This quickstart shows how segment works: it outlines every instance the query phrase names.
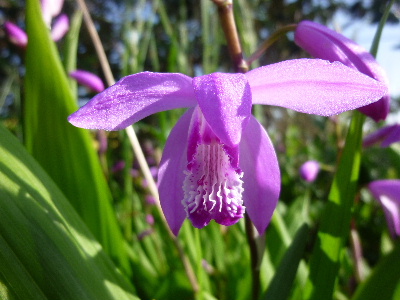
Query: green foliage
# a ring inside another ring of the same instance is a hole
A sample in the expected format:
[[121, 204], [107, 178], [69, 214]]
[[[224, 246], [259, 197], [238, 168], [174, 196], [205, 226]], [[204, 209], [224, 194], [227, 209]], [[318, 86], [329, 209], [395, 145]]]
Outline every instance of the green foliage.
[[23, 147], [4, 127], [0, 125], [0, 261], [0, 293], [1, 299], [130, 299], [138, 299], [134, 296], [134, 290], [114, 265], [74, 210], [63, 194], [39, 165], [26, 151]]
[[265, 294], [261, 299], [272, 299], [276, 300], [283, 299], [281, 300], [288, 299], [291, 291], [290, 287], [292, 286], [295, 278], [300, 261], [303, 256], [306, 244], [309, 231], [307, 224], [303, 224], [299, 229], [294, 238], [291, 244], [285, 252], [284, 257], [282, 258], [273, 278]]
[[67, 122], [67, 116], [78, 108], [76, 101], [69, 87], [65, 72], [62, 67], [56, 48], [42, 19], [38, 17], [41, 13], [38, 1], [30, 0], [27, 4], [27, 25], [29, 40], [26, 55], [25, 97], [24, 114], [24, 136], [26, 147], [57, 184], [75, 208], [95, 236], [101, 243], [105, 249], [129, 275], [130, 271], [127, 257], [123, 249], [123, 240], [111, 206], [112, 199], [95, 150], [93, 146], [93, 141], [88, 131], [76, 128]]
[[400, 262], [399, 258], [400, 254], [400, 243], [397, 243], [395, 248], [387, 255], [386, 255], [374, 269], [371, 274], [358, 288], [352, 300], [371, 300], [375, 299], [390, 300], [398, 299], [398, 292], [396, 296], [396, 288], [399, 289], [400, 279]]
[[336, 173], [324, 212], [322, 217], [317, 239], [310, 263], [310, 275], [305, 292], [306, 299], [329, 299], [333, 293], [334, 286], [339, 267], [342, 249], [349, 234], [350, 223], [352, 206], [357, 192], [357, 184], [361, 159], [362, 128], [365, 117], [358, 112], [354, 112], [354, 114], [339, 165], [338, 169]]

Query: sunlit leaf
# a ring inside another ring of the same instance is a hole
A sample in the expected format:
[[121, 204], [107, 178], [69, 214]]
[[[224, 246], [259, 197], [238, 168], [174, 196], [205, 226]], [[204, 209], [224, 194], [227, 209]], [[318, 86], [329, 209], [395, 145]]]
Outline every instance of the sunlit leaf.
[[133, 295], [134, 291], [108, 257], [62, 193], [45, 172], [16, 139], [7, 130], [0, 126], [0, 299], [116, 299], [138, 299]]
[[78, 108], [68, 84], [67, 78], [59, 58], [56, 48], [42, 19], [38, 0], [28, 0], [27, 5], [27, 28], [29, 39], [26, 56], [25, 102], [24, 109], [24, 136], [27, 149], [43, 167], [67, 197], [95, 236], [100, 241], [104, 248], [120, 265], [126, 272], [130, 273], [128, 259], [123, 247], [123, 242], [111, 204], [112, 199], [95, 150], [93, 146], [93, 141], [87, 130], [75, 128], [67, 122], [67, 116]]
[[265, 294], [260, 299], [269, 299], [274, 300], [287, 299], [290, 294], [291, 288], [292, 287], [299, 264], [304, 252], [307, 240], [309, 230], [308, 226], [305, 224], [300, 227], [295, 236], [291, 244], [285, 253], [280, 263], [268, 288]]

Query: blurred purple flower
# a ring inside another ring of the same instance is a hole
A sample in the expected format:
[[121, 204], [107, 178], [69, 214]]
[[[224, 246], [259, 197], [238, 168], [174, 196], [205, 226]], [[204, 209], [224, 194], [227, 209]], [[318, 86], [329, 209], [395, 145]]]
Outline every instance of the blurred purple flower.
[[[61, 11], [64, 0], [41, 0], [42, 7], [42, 14], [46, 24], [49, 28], [51, 27], [51, 36], [54, 41], [58, 41], [68, 32], [69, 28], [69, 20], [67, 16], [63, 14], [54, 22], [53, 26], [51, 26], [51, 21], [53, 17], [57, 16]], [[25, 31], [16, 25], [10, 22], [5, 22], [5, 28], [7, 32], [11, 42], [19, 47], [24, 48], [27, 46], [28, 41], [28, 37]]]
[[28, 38], [26, 32], [16, 25], [10, 22], [6, 21], [4, 25], [9, 37], [11, 42], [19, 47], [24, 48], [27, 46]]
[[371, 182], [368, 187], [370, 191], [376, 200], [381, 204], [385, 214], [388, 225], [389, 230], [393, 238], [397, 238], [400, 237], [400, 180], [376, 180], [378, 181]]
[[90, 72], [82, 70], [76, 70], [72, 72], [71, 71], [69, 75], [73, 78], [80, 84], [85, 86], [91, 89], [96, 92], [102, 92], [104, 89], [104, 85], [102, 80], [96, 75]]
[[312, 182], [316, 179], [319, 172], [320, 168], [319, 162], [318, 162], [314, 160], [311, 160], [306, 162], [300, 167], [299, 171], [300, 175], [304, 180], [308, 182]]
[[154, 225], [154, 219], [153, 215], [149, 214], [147, 214], [146, 217], [146, 222], [150, 225]]
[[387, 147], [391, 145], [393, 143], [400, 142], [400, 124], [393, 124], [395, 125], [391, 125], [383, 127], [372, 133], [366, 136], [363, 141], [363, 147], [368, 147], [373, 145], [379, 143], [381, 147]]
[[68, 31], [69, 29], [69, 18], [64, 14], [63, 14], [55, 20], [51, 29], [51, 36], [54, 42], [55, 41], [56, 42], [62, 39]]
[[[310, 21], [303, 21], [299, 23], [295, 32], [295, 42], [302, 48], [315, 57], [332, 61], [339, 61], [346, 65], [363, 73], [379, 81], [388, 86], [388, 80], [384, 70], [376, 61], [372, 55], [362, 47], [353, 41], [342, 35], [320, 24]], [[377, 121], [386, 119], [389, 111], [390, 99], [390, 94], [385, 94], [381, 100], [358, 109], [359, 111]]]
[[50, 27], [52, 19], [61, 13], [61, 10], [64, 3], [64, 0], [41, 0], [41, 2], [42, 14], [46, 24]]
[[114, 165], [111, 170], [112, 173], [115, 173], [121, 171], [125, 168], [125, 162], [126, 161], [121, 160], [117, 161]]
[[167, 221], [173, 233], [177, 235], [186, 215], [195, 227], [202, 228], [212, 220], [224, 225], [232, 225], [242, 218], [245, 210], [244, 203], [250, 218], [259, 232], [264, 232], [270, 220], [277, 203], [280, 191], [280, 171], [275, 151], [265, 129], [251, 114], [252, 104], [276, 105], [307, 113], [328, 116], [369, 104], [379, 99], [388, 92], [385, 85], [337, 62], [333, 63], [316, 59], [301, 59], [287, 61], [258, 68], [244, 74], [215, 73], [193, 78], [178, 73], [158, 73], [144, 72], [125, 77], [108, 89], [96, 96], [68, 119], [75, 126], [94, 129], [117, 130], [124, 128], [156, 112], [185, 107], [191, 108], [180, 118], [167, 139], [160, 166], [158, 180], [161, 205]]
[[153, 197], [155, 196], [150, 195], [146, 195], [145, 198], [147, 204], [151, 205], [155, 205], [157, 202], [155, 198]]
[[135, 168], [132, 168], [130, 171], [130, 175], [134, 178], [139, 178], [140, 174], [139, 170]]

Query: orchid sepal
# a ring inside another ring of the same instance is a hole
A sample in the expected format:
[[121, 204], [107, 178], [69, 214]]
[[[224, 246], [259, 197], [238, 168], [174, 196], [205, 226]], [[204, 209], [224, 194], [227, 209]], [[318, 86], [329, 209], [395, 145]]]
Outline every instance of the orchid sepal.
[[377, 201], [381, 204], [385, 214], [391, 236], [394, 238], [400, 238], [400, 180], [391, 179], [393, 180], [379, 180], [371, 182], [368, 186], [369, 190]]
[[[363, 73], [379, 81], [388, 87], [388, 80], [385, 72], [375, 59], [366, 49], [339, 33], [315, 22], [305, 20], [298, 24], [295, 33], [295, 42], [314, 57], [332, 61], [339, 61], [346, 65]], [[388, 92], [378, 101], [359, 108], [359, 111], [375, 120], [377, 122], [386, 119], [389, 112], [390, 104], [390, 96]]]

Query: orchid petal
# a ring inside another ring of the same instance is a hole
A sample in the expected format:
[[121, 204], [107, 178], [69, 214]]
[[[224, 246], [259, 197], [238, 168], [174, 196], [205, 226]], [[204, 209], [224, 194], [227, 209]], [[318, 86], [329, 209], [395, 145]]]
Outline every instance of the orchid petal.
[[370, 104], [378, 100], [387, 93], [387, 88], [384, 84], [369, 77], [338, 62], [331, 63], [325, 60], [313, 59], [294, 59], [258, 68], [246, 73], [252, 92], [253, 104], [275, 105], [295, 110], [301, 112], [325, 116], [329, 116]]
[[399, 142], [400, 142], [400, 125], [398, 124], [396, 124], [394, 128], [390, 133], [382, 142], [381, 146], [383, 147], [387, 147], [394, 143]]
[[[390, 142], [391, 141], [396, 138], [396, 133], [397, 132], [396, 128], [399, 127], [400, 129], [399, 125], [389, 125], [391, 126], [386, 126], [379, 129], [372, 133], [367, 135], [363, 140], [363, 147], [368, 147], [381, 142], [381, 146], [382, 146], [384, 140], [386, 146], [390, 145], [391, 144], [387, 142], [389, 141]], [[399, 131], [397, 138], [400, 139], [400, 133]], [[395, 133], [393, 136], [391, 133]], [[390, 139], [388, 137], [392, 136]]]
[[53, 40], [53, 41], [57, 42], [58, 41], [65, 36], [69, 29], [69, 18], [67, 17], [68, 16], [64, 14], [57, 18], [52, 27], [51, 32], [51, 36]]
[[381, 204], [384, 210], [385, 215], [387, 220], [389, 229], [393, 237], [400, 237], [400, 180], [378, 180], [369, 184], [369, 188], [372, 194]]
[[251, 114], [251, 108], [252, 104], [250, 87], [244, 74], [213, 73], [208, 75], [193, 78], [193, 85], [198, 103], [206, 120], [218, 138], [225, 144], [231, 147], [239, 144], [241, 138], [241, 134]]
[[[346, 65], [355, 69], [383, 83], [387, 86], [388, 80], [384, 70], [367, 50], [350, 39], [320, 24], [309, 21], [302, 21], [297, 26], [295, 34], [295, 42], [302, 48], [315, 57], [332, 61], [339, 61]], [[377, 121], [385, 119], [389, 111], [390, 95], [385, 95], [381, 100], [359, 109], [363, 113]]]
[[28, 37], [26, 33], [26, 32], [16, 25], [10, 22], [5, 22], [4, 26], [8, 34], [11, 41], [11, 42], [20, 47], [25, 48], [27, 45], [28, 41]]
[[104, 90], [104, 86], [103, 82], [100, 77], [90, 72], [82, 70], [75, 70], [69, 74], [71, 77], [75, 79], [78, 83], [88, 87], [94, 91], [96, 92], [100, 92]]
[[96, 96], [84, 106], [68, 118], [69, 122], [75, 126], [90, 129], [118, 130], [126, 127], [148, 116], [157, 112], [178, 108], [187, 107], [192, 107], [197, 104], [192, 85], [192, 79], [182, 74], [174, 73], [161, 73], [143, 72], [136, 74], [127, 76], [123, 78], [115, 84]]
[[187, 164], [186, 153], [187, 149], [188, 131], [194, 109], [190, 109], [181, 117], [173, 128], [167, 140], [163, 153], [158, 174], [158, 186], [160, 197], [160, 201], [162, 209], [168, 224], [172, 232], [177, 235], [186, 217], [186, 214], [181, 202], [184, 198], [184, 192], [182, 187], [185, 177], [184, 170], [186, 170]]
[[244, 203], [247, 213], [260, 234], [264, 232], [269, 223], [278, 201], [280, 190], [280, 172], [277, 157], [275, 151], [267, 133], [259, 122], [252, 116], [243, 133], [240, 145], [240, 166], [243, 172], [243, 186], [244, 190], [243, 195]]

